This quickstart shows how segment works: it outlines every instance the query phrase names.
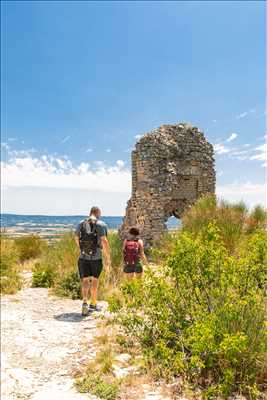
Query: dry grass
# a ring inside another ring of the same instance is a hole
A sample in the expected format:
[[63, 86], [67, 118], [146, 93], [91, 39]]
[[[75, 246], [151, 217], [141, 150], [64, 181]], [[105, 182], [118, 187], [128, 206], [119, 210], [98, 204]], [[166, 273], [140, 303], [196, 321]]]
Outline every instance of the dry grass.
[[107, 333], [105, 332], [103, 332], [103, 333], [95, 337], [95, 342], [99, 345], [104, 346], [108, 344], [109, 342], [109, 337]]
[[1, 288], [1, 294], [13, 294], [17, 292], [22, 286], [22, 281], [20, 271], [21, 271], [21, 267], [19, 263], [19, 255], [16, 247], [14, 241], [4, 236], [1, 236], [1, 261], [0, 266]]
[[230, 254], [234, 254], [246, 236], [254, 232], [258, 229], [266, 229], [267, 223], [267, 212], [265, 208], [259, 205], [255, 206], [249, 213], [247, 206], [244, 202], [234, 203], [230, 203], [224, 200], [218, 200], [215, 196], [204, 196], [201, 198], [183, 215], [182, 220], [183, 229], [191, 233], [196, 236], [210, 223], [216, 223], [216, 226], [219, 228], [222, 241], [228, 250]]
[[98, 370], [101, 374], [105, 374], [112, 373], [113, 369], [113, 364], [115, 360], [114, 357], [114, 353], [110, 344], [106, 344], [97, 354], [95, 360], [95, 366], [96, 364]]

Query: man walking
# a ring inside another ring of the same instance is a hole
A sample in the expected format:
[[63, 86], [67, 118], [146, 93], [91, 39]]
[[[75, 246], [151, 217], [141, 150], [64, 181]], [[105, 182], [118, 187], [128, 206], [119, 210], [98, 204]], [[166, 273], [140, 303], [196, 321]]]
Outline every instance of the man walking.
[[[105, 266], [109, 271], [111, 262], [110, 259], [110, 249], [107, 237], [107, 227], [105, 223], [100, 220], [101, 212], [98, 207], [92, 207], [90, 213], [89, 217], [79, 223], [75, 232], [76, 241], [80, 249], [80, 254], [78, 264], [79, 273], [82, 283], [82, 295], [83, 299], [82, 310], [82, 315], [85, 316], [91, 311], [97, 311], [97, 297], [99, 278], [103, 267], [102, 256], [102, 250], [103, 250], [105, 261]], [[90, 285], [90, 278], [91, 280], [91, 298], [90, 305], [88, 308], [88, 301]]]

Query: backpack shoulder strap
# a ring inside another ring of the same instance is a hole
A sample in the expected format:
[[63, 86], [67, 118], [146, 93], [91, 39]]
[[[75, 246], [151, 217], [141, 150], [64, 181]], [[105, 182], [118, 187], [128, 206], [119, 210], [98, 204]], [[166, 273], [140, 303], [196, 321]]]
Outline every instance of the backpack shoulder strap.
[[91, 232], [97, 234], [98, 236], [98, 232], [96, 224], [98, 223], [90, 221], [90, 224]]
[[84, 220], [80, 223], [80, 226], [79, 235], [81, 239], [82, 234], [86, 231], [85, 224], [86, 221]]

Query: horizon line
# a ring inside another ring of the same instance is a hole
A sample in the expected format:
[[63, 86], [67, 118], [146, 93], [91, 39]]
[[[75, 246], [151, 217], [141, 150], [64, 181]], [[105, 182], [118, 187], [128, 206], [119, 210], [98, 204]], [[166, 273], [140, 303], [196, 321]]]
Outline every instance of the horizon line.
[[[1, 216], [3, 215], [22, 216], [34, 216], [51, 217], [80, 217], [89, 216], [89, 214], [51, 214], [21, 214], [5, 212], [1, 212], [0, 214]], [[123, 217], [123, 215], [102, 215], [101, 217], [103, 218], [108, 217]]]

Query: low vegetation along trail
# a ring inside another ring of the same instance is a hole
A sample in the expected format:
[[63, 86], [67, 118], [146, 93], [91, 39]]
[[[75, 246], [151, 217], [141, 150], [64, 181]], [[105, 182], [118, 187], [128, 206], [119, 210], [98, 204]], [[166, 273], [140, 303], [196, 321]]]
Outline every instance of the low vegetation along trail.
[[78, 393], [73, 386], [73, 372], [83, 364], [94, 358], [96, 353], [96, 345], [93, 340], [97, 330], [97, 320], [104, 314], [107, 307], [105, 302], [101, 302], [102, 312], [82, 318], [80, 314], [81, 302], [68, 299], [63, 299], [49, 295], [48, 289], [26, 287], [16, 294], [3, 296], [2, 301], [1, 323], [2, 331], [2, 400], [28, 399], [37, 400], [59, 399], [64, 400], [78, 400], [96, 398], [87, 394]]

